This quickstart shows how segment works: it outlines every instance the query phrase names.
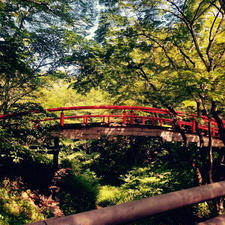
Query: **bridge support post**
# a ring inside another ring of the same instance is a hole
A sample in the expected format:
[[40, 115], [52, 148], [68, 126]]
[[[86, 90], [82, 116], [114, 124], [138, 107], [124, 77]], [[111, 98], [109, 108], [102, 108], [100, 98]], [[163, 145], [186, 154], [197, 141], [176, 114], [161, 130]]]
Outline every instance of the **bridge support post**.
[[88, 123], [88, 116], [83, 116], [83, 122], [86, 126]]
[[155, 126], [156, 124], [156, 123], [155, 119], [152, 119], [152, 126]]
[[88, 122], [89, 117], [87, 115], [85, 124], [86, 124], [87, 126]]
[[196, 121], [194, 120], [192, 120], [192, 132], [195, 133], [196, 133]]
[[160, 125], [162, 128], [163, 124], [163, 121], [161, 119], [160, 121]]
[[134, 123], [134, 111], [132, 109], [130, 112], [130, 124], [133, 125]]
[[64, 112], [62, 110], [60, 118], [60, 126], [63, 127], [64, 125]]

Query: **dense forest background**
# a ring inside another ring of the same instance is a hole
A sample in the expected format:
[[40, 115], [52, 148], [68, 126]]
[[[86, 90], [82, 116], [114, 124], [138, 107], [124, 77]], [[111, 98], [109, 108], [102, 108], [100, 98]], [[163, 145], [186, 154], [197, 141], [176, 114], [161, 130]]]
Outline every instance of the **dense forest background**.
[[[64, 0], [0, 0], [0, 114], [6, 117], [0, 119], [0, 225], [23, 224], [55, 216], [69, 215], [80, 212], [152, 196], [186, 188], [225, 180], [225, 148], [214, 149], [210, 140], [207, 148], [203, 145], [202, 134], [198, 128], [198, 123], [204, 115], [208, 118], [209, 138], [211, 140], [210, 123], [213, 119], [218, 125], [220, 138], [225, 145], [225, 132], [222, 118], [225, 118], [224, 100], [225, 96], [225, 0]], [[183, 143], [164, 143], [159, 139], [153, 139], [145, 137], [115, 137], [110, 139], [103, 137], [99, 140], [74, 140], [60, 139], [60, 150], [57, 168], [52, 157], [46, 149], [56, 143], [49, 131], [56, 122], [44, 122], [36, 130], [33, 122], [49, 116], [58, 116], [43, 109], [54, 107], [96, 105], [113, 105], [113, 104], [157, 107], [169, 110], [173, 118], [176, 130], [182, 134]], [[132, 224], [193, 224], [224, 213], [224, 197], [215, 200], [201, 203], [164, 213]], [[188, 144], [186, 135], [178, 125], [177, 110], [197, 115], [197, 130], [201, 145]]]

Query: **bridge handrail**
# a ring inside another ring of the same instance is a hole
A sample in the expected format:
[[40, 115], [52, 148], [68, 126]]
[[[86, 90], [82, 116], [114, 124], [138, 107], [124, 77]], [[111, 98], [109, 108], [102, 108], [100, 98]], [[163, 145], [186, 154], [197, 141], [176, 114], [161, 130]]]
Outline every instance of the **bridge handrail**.
[[[79, 106], [63, 107], [51, 108], [45, 109], [46, 111], [51, 112], [55, 112], [59, 111], [60, 112], [69, 111], [76, 110], [74, 111], [93, 109], [111, 109], [120, 110], [139, 111], [152, 113], [161, 114], [174, 115], [173, 113], [166, 109], [162, 109], [150, 107], [138, 106], [126, 106], [104, 105], [100, 105], [98, 106]], [[195, 114], [191, 114], [189, 115], [186, 113], [178, 111], [176, 111], [177, 115], [183, 117], [187, 116], [190, 118], [196, 118], [199, 117]], [[15, 115], [21, 114], [19, 113], [11, 113], [13, 114], [1, 115], [0, 114], [0, 119], [9, 118], [7, 117], [12, 117]], [[207, 122], [208, 120], [209, 119], [205, 116], [201, 116], [201, 118]], [[40, 111], [36, 110], [34, 111], [30, 112], [32, 113], [40, 113]], [[212, 120], [215, 124], [215, 120], [213, 118]], [[24, 113], [20, 113], [22, 114], [26, 114], [25, 111]]]
[[[66, 107], [50, 108], [45, 110], [48, 112], [61, 112], [60, 118], [58, 117], [47, 118], [38, 120], [34, 123], [38, 123], [44, 121], [60, 120], [60, 125], [64, 127], [64, 119], [74, 119], [83, 118], [83, 124], [87, 124], [89, 118], [103, 118], [103, 124], [106, 117], [108, 119], [108, 123], [110, 123], [110, 118], [118, 117], [119, 118], [123, 118], [123, 124], [128, 124], [127, 118], [131, 120], [129, 122], [132, 126], [135, 122], [134, 119], [141, 119], [144, 126], [146, 120], [151, 120], [153, 126], [156, 121], [159, 121], [161, 126], [165, 123], [170, 123], [173, 127], [173, 119], [169, 118], [164, 118], [159, 115], [165, 115], [174, 116], [169, 110], [149, 107], [139, 106], [130, 106], [101, 105], [97, 106], [78, 106]], [[65, 116], [63, 111], [69, 111], [92, 110], [101, 110], [99, 109], [118, 110], [124, 111], [122, 115], [117, 114], [105, 115], [99, 115], [95, 114], [87, 115], [79, 115]], [[198, 117], [196, 114], [189, 114], [182, 112], [176, 111], [177, 115], [181, 118], [178, 122], [179, 127], [186, 126], [191, 128], [193, 133], [196, 133], [196, 122], [195, 122]], [[213, 137], [218, 133], [218, 129], [217, 124], [213, 118], [211, 121], [211, 126]], [[134, 115], [134, 111], [136, 111], [157, 114], [154, 116], [144, 116]], [[4, 115], [0, 115], [0, 119], [4, 119], [18, 115], [22, 115], [27, 113], [25, 112], [23, 113], [12, 114]], [[208, 131], [208, 127], [202, 123], [198, 123], [198, 128], [204, 131]], [[199, 117], [206, 123], [210, 120], [205, 116]], [[40, 113], [40, 111], [32, 111], [31, 113]], [[130, 115], [125, 114], [128, 111], [130, 111]], [[189, 120], [191, 121], [185, 121], [185, 119]], [[225, 125], [225, 121], [224, 122]]]
[[[67, 111], [74, 110], [79, 111], [77, 110], [82, 110], [87, 109], [85, 110], [92, 109], [111, 109], [120, 110], [139, 111], [152, 113], [161, 114], [174, 115], [172, 112], [166, 109], [161, 109], [152, 107], [136, 106], [127, 106], [121, 105], [123, 106], [107, 105], [101, 105], [97, 106], [76, 106], [68, 107], [64, 107], [50, 108], [45, 110], [50, 112], [63, 111]], [[190, 118], [198, 118], [198, 115], [196, 114], [188, 114], [184, 112], [176, 111], [175, 111], [177, 115], [183, 117], [187, 116]], [[209, 120], [207, 116], [201, 116], [200, 118], [204, 120], [206, 122], [210, 121]], [[211, 123], [216, 123], [215, 119], [213, 117], [211, 120]], [[225, 125], [225, 120], [223, 120], [223, 121]]]
[[[45, 109], [46, 111], [51, 112], [57, 112], [71, 111], [75, 110], [76, 111], [83, 110], [87, 110], [92, 109], [90, 110], [97, 109], [108, 109], [123, 110], [138, 111], [155, 113], [160, 114], [164, 114], [173, 115], [171, 112], [165, 109], [161, 109], [148, 107], [136, 106], [123, 106], [105, 105], [101, 105], [97, 106], [79, 106], [63, 107], [51, 108]], [[23, 115], [27, 113], [25, 112], [21, 113], [15, 113], [3, 115], [0, 115], [0, 119], [4, 119], [12, 117], [19, 114]], [[27, 112], [28, 113], [40, 113], [40, 111], [36, 110], [35, 111]], [[180, 115], [182, 115], [184, 113], [178, 112], [176, 112]]]
[[[79, 106], [65, 107], [51, 108], [46, 110], [50, 112], [61, 111], [77, 110], [92, 109], [107, 109], [124, 110], [130, 110], [137, 111], [150, 112], [155, 113], [168, 114], [173, 115], [169, 110], [163, 109], [153, 108], [149, 107], [135, 106], [123, 106], [105, 105], [101, 105], [97, 106]], [[183, 113], [177, 112], [178, 114], [182, 114]]]

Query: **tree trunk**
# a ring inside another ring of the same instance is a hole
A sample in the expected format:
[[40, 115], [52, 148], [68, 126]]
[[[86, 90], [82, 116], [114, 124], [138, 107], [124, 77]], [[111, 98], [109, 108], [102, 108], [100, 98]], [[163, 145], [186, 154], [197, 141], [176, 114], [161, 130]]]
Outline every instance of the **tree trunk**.
[[208, 124], [208, 128], [209, 142], [208, 146], [209, 160], [209, 168], [208, 173], [209, 179], [209, 183], [213, 183], [213, 151], [212, 142], [211, 127], [211, 120], [209, 120]]
[[211, 108], [212, 115], [216, 122], [219, 130], [220, 139], [222, 140], [224, 145], [225, 145], [225, 131], [223, 122], [219, 115], [218, 111], [216, 111], [216, 104], [213, 100]]

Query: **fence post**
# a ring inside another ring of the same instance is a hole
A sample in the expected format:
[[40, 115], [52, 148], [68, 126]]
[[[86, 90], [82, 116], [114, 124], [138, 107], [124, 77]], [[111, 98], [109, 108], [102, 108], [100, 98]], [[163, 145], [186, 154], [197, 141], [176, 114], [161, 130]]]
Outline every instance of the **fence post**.
[[62, 110], [60, 118], [60, 124], [62, 128], [64, 125], [64, 112]]

